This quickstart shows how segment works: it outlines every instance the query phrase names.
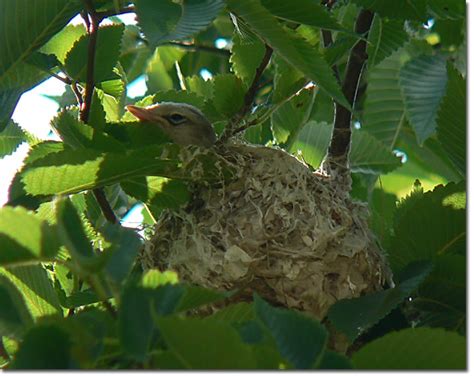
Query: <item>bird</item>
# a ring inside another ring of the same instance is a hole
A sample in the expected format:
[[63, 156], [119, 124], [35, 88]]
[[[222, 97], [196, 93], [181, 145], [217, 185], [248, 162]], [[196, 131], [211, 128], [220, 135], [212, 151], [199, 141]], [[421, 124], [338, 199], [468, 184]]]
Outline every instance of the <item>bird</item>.
[[191, 105], [183, 103], [165, 102], [162, 102], [145, 107], [141, 107], [133, 105], [126, 106], [127, 110], [141, 121], [146, 121], [158, 125], [176, 144], [185, 146], [190, 145], [195, 145], [205, 147], [210, 147], [214, 145], [217, 139], [213, 126], [203, 113], [197, 108]]

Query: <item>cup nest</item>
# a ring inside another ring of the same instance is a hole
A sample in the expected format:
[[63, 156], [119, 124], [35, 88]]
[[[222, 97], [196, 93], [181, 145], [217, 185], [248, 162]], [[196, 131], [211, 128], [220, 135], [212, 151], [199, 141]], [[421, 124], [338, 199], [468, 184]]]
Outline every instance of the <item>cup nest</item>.
[[140, 257], [144, 269], [175, 270], [182, 281], [220, 290], [238, 290], [238, 300], [250, 300], [254, 291], [273, 304], [303, 311], [322, 319], [332, 304], [341, 299], [357, 297], [363, 294], [380, 290], [387, 284], [392, 284], [392, 275], [384, 255], [368, 225], [369, 212], [365, 204], [355, 201], [349, 196], [350, 174], [344, 169], [331, 171], [329, 175], [323, 168], [314, 172], [304, 163], [281, 149], [235, 143], [219, 149], [182, 148], [181, 159], [184, 165], [192, 166], [190, 173], [197, 182], [206, 169], [195, 161], [207, 153], [215, 153], [224, 164], [232, 166], [235, 178], [217, 185], [192, 184], [193, 198], [187, 207], [162, 213], [156, 224], [154, 235], [146, 242]]

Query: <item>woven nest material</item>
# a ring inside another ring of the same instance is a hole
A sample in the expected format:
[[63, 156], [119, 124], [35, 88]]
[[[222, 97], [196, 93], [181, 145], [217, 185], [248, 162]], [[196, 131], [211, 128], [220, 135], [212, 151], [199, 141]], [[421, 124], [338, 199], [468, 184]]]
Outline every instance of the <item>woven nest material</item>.
[[[391, 271], [368, 226], [368, 211], [365, 205], [349, 198], [347, 184], [340, 184], [334, 176], [329, 176], [322, 171], [313, 172], [302, 162], [280, 149], [241, 144], [230, 146], [219, 152], [220, 157], [235, 168], [236, 174], [233, 180], [216, 188], [199, 186], [194, 189], [194, 200], [188, 207], [181, 210], [163, 212], [156, 225], [154, 236], [146, 244], [140, 258], [144, 268], [171, 269], [177, 271], [181, 280], [207, 287], [222, 290], [238, 289], [243, 300], [255, 292], [274, 304], [307, 312], [321, 319], [326, 315], [330, 306], [338, 300], [355, 297], [382, 289], [385, 283], [391, 284]], [[185, 163], [196, 160], [196, 154], [210, 152], [200, 149], [185, 149], [182, 158]], [[197, 180], [204, 169], [199, 164], [194, 164], [192, 173]]]

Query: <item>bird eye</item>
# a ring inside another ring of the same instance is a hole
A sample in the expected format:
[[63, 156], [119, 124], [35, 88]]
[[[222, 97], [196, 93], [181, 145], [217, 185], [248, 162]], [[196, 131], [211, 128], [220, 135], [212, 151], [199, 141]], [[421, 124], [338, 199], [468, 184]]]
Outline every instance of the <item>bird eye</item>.
[[173, 125], [177, 125], [183, 123], [186, 119], [183, 115], [176, 113], [174, 113], [169, 116], [168, 115], [168, 119]]

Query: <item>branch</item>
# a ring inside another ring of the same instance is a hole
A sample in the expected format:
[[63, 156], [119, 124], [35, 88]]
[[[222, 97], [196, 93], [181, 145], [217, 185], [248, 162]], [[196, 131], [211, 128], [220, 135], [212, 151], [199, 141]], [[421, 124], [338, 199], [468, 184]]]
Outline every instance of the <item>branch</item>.
[[254, 78], [251, 84], [244, 97], [244, 102], [241, 108], [238, 113], [231, 118], [226, 126], [224, 131], [219, 141], [222, 143], [232, 136], [246, 129], [252, 125], [254, 125], [253, 123], [249, 123], [242, 126], [238, 128], [235, 128], [250, 111], [256, 95], [259, 88], [259, 82], [262, 75], [269, 62], [273, 52], [273, 49], [269, 46], [265, 44], [265, 53], [260, 64], [257, 68]]
[[[338, 160], [338, 166], [342, 163], [346, 166], [348, 154], [350, 149], [351, 133], [351, 121], [352, 113], [344, 107], [337, 103], [333, 133], [328, 153], [329, 161], [334, 163]], [[346, 98], [351, 105], [355, 102], [357, 89], [361, 74], [363, 68], [367, 59], [367, 55], [366, 51], [367, 43], [365, 39], [360, 39], [351, 51], [345, 74], [342, 90]], [[365, 10], [361, 10], [356, 21], [355, 32], [365, 37], [370, 28], [374, 15], [371, 11]]]
[[[89, 119], [90, 112], [95, 84], [94, 79], [94, 74], [95, 56], [99, 24], [102, 20], [98, 17], [94, 7], [93, 0], [84, 0], [85, 6], [88, 14], [82, 16], [86, 19], [90, 19], [90, 21], [85, 23], [88, 25], [89, 42], [88, 46], [87, 69], [84, 98], [80, 108], [80, 120], [87, 124]], [[119, 222], [108, 201], [102, 188], [95, 188], [93, 193], [106, 219], [110, 222], [115, 224]]]
[[[327, 48], [333, 44], [332, 34], [330, 30], [324, 29], [321, 30], [323, 40], [323, 44], [325, 48]], [[333, 64], [332, 69], [335, 75], [337, 81], [340, 85], [340, 76], [337, 64]], [[329, 9], [331, 9], [335, 2], [334, 0], [323, 0], [322, 3], [324, 5]]]

